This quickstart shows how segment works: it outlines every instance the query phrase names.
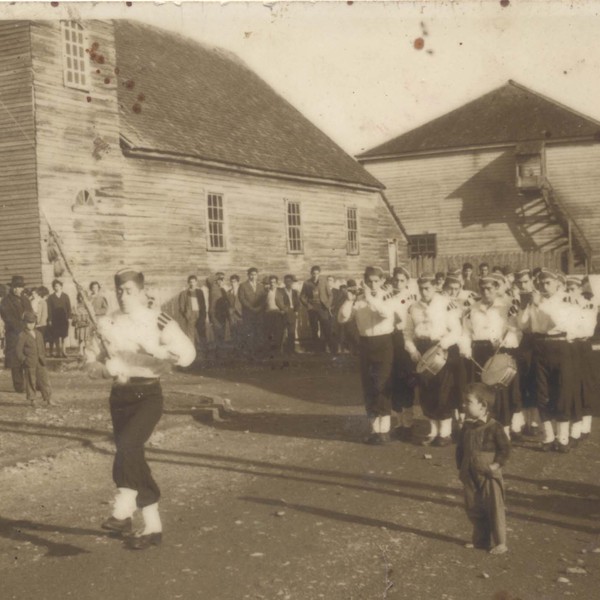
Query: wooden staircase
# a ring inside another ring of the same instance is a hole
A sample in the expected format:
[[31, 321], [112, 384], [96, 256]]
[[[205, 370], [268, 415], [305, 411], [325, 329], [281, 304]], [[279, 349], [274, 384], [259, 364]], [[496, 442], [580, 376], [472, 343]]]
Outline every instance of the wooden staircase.
[[527, 249], [534, 250], [560, 252], [564, 252], [563, 269], [569, 273], [588, 273], [592, 260], [592, 253], [591, 248], [581, 230], [555, 195], [549, 182], [546, 178], [540, 189], [523, 191], [521, 195], [522, 201], [518, 210], [518, 226], [521, 242]]

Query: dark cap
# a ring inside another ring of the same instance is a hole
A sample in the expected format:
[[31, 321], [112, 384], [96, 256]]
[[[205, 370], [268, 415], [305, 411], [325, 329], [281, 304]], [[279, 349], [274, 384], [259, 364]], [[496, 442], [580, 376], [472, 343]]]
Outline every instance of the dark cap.
[[37, 320], [36, 314], [31, 311], [26, 311], [23, 316], [23, 321], [27, 323], [35, 323]]
[[24, 277], [17, 275], [13, 275], [12, 278], [10, 285], [13, 288], [24, 288], [25, 286], [25, 282]]
[[119, 270], [114, 276], [115, 286], [118, 287], [129, 281], [134, 281], [139, 288], [144, 288], [144, 277], [143, 273], [137, 270], [129, 267]]

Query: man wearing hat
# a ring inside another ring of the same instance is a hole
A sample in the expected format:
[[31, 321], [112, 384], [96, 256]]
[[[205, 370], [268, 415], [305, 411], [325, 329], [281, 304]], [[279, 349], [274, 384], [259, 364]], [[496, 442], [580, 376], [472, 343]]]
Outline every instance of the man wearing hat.
[[[501, 288], [504, 284], [504, 279], [501, 274], [493, 273], [479, 280], [481, 300], [477, 301], [465, 315], [463, 322], [463, 341], [461, 348], [464, 356], [473, 357], [476, 363], [483, 366], [487, 361], [498, 353], [506, 353], [514, 357], [520, 344], [522, 334], [518, 326], [515, 310], [511, 310], [512, 306], [499, 298]], [[495, 392], [495, 406], [494, 415], [496, 419], [504, 428], [507, 435], [512, 434], [515, 439], [519, 439], [524, 424], [519, 380], [516, 376], [508, 387], [498, 388]], [[480, 381], [480, 374], [475, 368], [471, 368], [471, 381]]]
[[[404, 333], [405, 346], [414, 363], [419, 363], [426, 352], [434, 347], [438, 347], [447, 354], [448, 349], [460, 340], [461, 332], [461, 324], [457, 313], [449, 306], [448, 299], [437, 292], [435, 285], [436, 276], [431, 273], [422, 273], [418, 279], [420, 298], [409, 307], [406, 326]], [[456, 383], [454, 373], [447, 363], [435, 374], [424, 373], [419, 379], [419, 388], [422, 411], [430, 423], [430, 432], [423, 444], [428, 445], [445, 446], [451, 443], [452, 420], [456, 399]]]
[[26, 311], [32, 311], [31, 303], [23, 293], [25, 286], [25, 282], [22, 276], [16, 275], [12, 277], [10, 285], [10, 291], [0, 304], [0, 316], [5, 324], [5, 367], [11, 369], [13, 385], [15, 392], [22, 393], [25, 391], [25, 384], [23, 370], [16, 353], [17, 344], [19, 335], [23, 329], [23, 317]]
[[[558, 274], [547, 268], [541, 268], [538, 274], [538, 291], [533, 292], [531, 304], [519, 311], [518, 318], [521, 329], [532, 331], [533, 351], [533, 360], [536, 366], [536, 399], [543, 426], [542, 451], [554, 450], [565, 453], [569, 451], [569, 424], [576, 406], [574, 402], [574, 391], [579, 380], [579, 367], [574, 357], [571, 341], [574, 337], [573, 325], [577, 311], [568, 300]], [[555, 434], [552, 423], [556, 420], [557, 430]]]
[[[591, 340], [595, 332], [598, 313], [598, 305], [590, 288], [584, 291], [583, 287], [587, 280], [575, 275], [569, 275], [566, 279], [566, 287], [570, 302], [576, 309], [574, 323], [574, 340], [572, 346], [575, 361], [579, 366], [580, 381], [576, 382], [575, 399], [576, 414], [572, 415], [571, 420], [570, 445], [575, 447], [591, 433], [592, 412], [597, 396], [597, 379]], [[581, 416], [577, 413], [581, 410]]]
[[410, 356], [405, 347], [404, 330], [406, 326], [408, 309], [417, 299], [416, 295], [409, 290], [410, 274], [404, 266], [397, 266], [392, 272], [392, 284], [395, 294], [392, 301], [395, 305], [398, 316], [392, 336], [394, 354], [391, 381], [392, 408], [398, 415], [398, 425], [391, 434], [397, 439], [409, 441], [412, 437], [413, 425], [413, 412], [415, 385], [415, 368]]
[[365, 441], [370, 444], [379, 445], [389, 442], [390, 437], [391, 413], [390, 382], [393, 358], [392, 335], [395, 323], [401, 317], [397, 314], [394, 302], [385, 299], [385, 294], [382, 288], [384, 279], [381, 268], [369, 266], [364, 271], [365, 292], [358, 297], [348, 288], [347, 299], [341, 307], [337, 318], [340, 323], [356, 322], [360, 336], [359, 349], [360, 369], [366, 413], [371, 427], [371, 434]]
[[86, 351], [89, 360], [105, 359], [105, 373], [114, 379], [109, 400], [116, 447], [113, 469], [113, 477], [117, 489], [112, 516], [101, 524], [104, 529], [125, 534], [131, 532], [132, 517], [137, 507], [141, 509], [145, 526], [140, 535], [127, 538], [126, 546], [131, 549], [145, 549], [162, 541], [162, 526], [158, 510], [159, 490], [144, 456], [144, 446], [161, 417], [163, 400], [160, 377], [173, 364], [184, 367], [192, 363], [195, 357], [195, 346], [173, 319], [164, 313], [159, 313], [147, 306], [143, 274], [131, 267], [116, 272], [114, 279], [120, 311], [98, 320], [98, 333], [104, 344], [104, 353], [98, 344]]
[[[516, 356], [523, 411], [524, 425], [522, 433], [533, 436], [537, 436], [539, 429], [540, 418], [537, 406], [535, 390], [535, 364], [533, 360], [533, 345], [532, 332], [526, 327], [521, 327], [522, 339]], [[516, 312], [527, 307], [532, 301], [532, 295], [535, 289], [533, 275], [529, 268], [524, 268], [516, 271], [514, 284], [515, 290], [511, 312]]]

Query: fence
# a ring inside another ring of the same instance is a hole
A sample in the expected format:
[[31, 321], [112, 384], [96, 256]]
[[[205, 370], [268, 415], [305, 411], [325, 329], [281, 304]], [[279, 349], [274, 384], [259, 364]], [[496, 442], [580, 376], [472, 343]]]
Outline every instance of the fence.
[[448, 255], [432, 257], [428, 256], [422, 256], [409, 259], [409, 268], [412, 277], [424, 272], [436, 272], [441, 271], [445, 272], [451, 269], [460, 269], [464, 263], [468, 262], [472, 264], [476, 273], [478, 264], [489, 263], [490, 269], [494, 266], [509, 266], [513, 271], [524, 268], [545, 267], [566, 270], [566, 257], [564, 251], [549, 251], [545, 252], [539, 251], [508, 253], [496, 253]]

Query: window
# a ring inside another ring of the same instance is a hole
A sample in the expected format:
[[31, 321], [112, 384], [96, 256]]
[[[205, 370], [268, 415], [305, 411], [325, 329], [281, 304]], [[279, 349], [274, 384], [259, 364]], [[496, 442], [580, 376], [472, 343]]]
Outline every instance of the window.
[[209, 193], [207, 199], [208, 249], [215, 250], [222, 250], [226, 249], [223, 194]]
[[347, 207], [346, 211], [347, 223], [347, 254], [359, 254], [358, 229], [358, 222], [357, 207]]
[[64, 82], [65, 86], [81, 90], [88, 90], [90, 86], [89, 84], [88, 61], [85, 51], [86, 42], [84, 29], [80, 24], [75, 21], [62, 21], [63, 45]]
[[75, 206], [92, 207], [94, 206], [94, 200], [92, 194], [87, 190], [80, 190], [77, 195], [75, 202]]
[[410, 257], [413, 258], [423, 256], [435, 257], [437, 253], [437, 247], [436, 234], [422, 234], [420, 235], [415, 235], [409, 236], [409, 241]]
[[300, 203], [298, 202], [286, 201], [287, 223], [287, 238], [288, 252], [293, 253], [303, 253], [303, 248], [301, 222]]

